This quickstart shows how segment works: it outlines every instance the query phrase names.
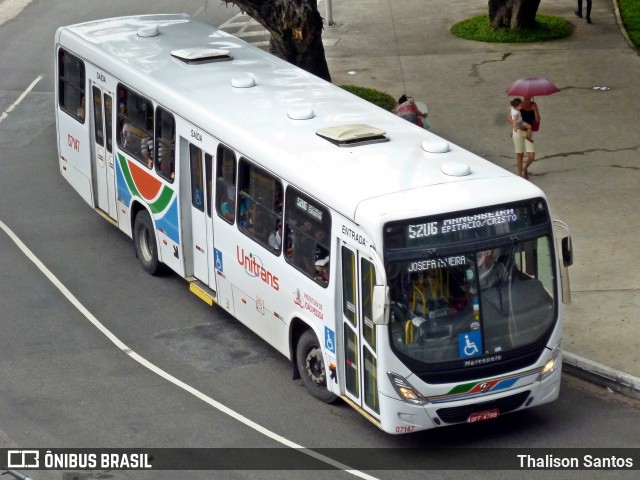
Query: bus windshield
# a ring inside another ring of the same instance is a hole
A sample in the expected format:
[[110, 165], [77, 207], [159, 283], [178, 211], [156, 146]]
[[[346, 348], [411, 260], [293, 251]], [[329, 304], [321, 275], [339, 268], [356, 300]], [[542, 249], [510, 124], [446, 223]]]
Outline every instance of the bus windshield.
[[400, 354], [420, 363], [429, 364], [472, 359], [488, 355], [495, 355], [525, 346], [541, 339], [553, 323], [555, 316], [554, 293], [554, 276], [551, 237], [541, 236], [527, 241], [511, 240], [507, 243], [487, 249], [463, 251], [451, 256], [422, 258], [390, 263], [388, 267], [388, 277], [391, 295], [391, 316], [390, 325], [393, 347]]

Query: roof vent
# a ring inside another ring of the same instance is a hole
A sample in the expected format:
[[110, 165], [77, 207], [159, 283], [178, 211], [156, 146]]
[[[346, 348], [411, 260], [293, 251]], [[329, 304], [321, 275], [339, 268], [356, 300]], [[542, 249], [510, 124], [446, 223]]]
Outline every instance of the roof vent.
[[295, 120], [307, 120], [315, 117], [314, 111], [310, 108], [293, 108], [287, 111], [287, 115], [290, 119]]
[[437, 138], [432, 140], [424, 140], [421, 145], [423, 150], [428, 153], [445, 153], [450, 151], [450, 146], [447, 141], [442, 139]]
[[318, 129], [316, 132], [317, 135], [339, 146], [350, 146], [384, 142], [389, 141], [384, 130], [379, 129], [365, 124], [348, 124]]
[[175, 50], [171, 52], [172, 56], [188, 64], [194, 64], [216, 62], [233, 60], [228, 50], [197, 47], [188, 49]]
[[231, 85], [235, 88], [250, 88], [255, 86], [256, 84], [255, 80], [253, 77], [245, 76], [243, 77], [233, 77], [231, 80]]
[[441, 167], [441, 171], [446, 175], [450, 176], [459, 177], [465, 176], [470, 174], [471, 172], [469, 165], [460, 162], [456, 162], [450, 161], [452, 162], [447, 162], [443, 163]]
[[147, 38], [154, 37], [158, 36], [160, 34], [159, 29], [157, 25], [152, 26], [140, 28], [136, 34], [140, 37]]

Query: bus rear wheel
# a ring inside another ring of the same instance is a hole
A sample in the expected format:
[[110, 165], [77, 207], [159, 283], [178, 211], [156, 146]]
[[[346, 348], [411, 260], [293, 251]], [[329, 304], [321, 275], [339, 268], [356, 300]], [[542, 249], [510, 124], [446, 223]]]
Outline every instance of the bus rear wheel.
[[161, 264], [158, 258], [157, 246], [153, 223], [147, 211], [141, 210], [135, 217], [133, 232], [133, 238], [136, 255], [145, 271], [152, 275], [157, 275], [161, 270]]
[[312, 330], [307, 330], [301, 336], [297, 344], [296, 355], [297, 366], [302, 380], [309, 393], [315, 398], [326, 403], [332, 403], [336, 401], [338, 397], [327, 389], [327, 379], [323, 356], [320, 344]]

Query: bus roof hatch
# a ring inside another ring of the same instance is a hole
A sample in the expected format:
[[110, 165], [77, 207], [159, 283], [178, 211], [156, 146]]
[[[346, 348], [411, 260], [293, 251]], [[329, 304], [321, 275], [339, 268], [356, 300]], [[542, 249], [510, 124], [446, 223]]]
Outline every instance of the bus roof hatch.
[[171, 52], [172, 56], [189, 64], [198, 63], [204, 63], [220, 61], [227, 61], [232, 59], [229, 50], [197, 47], [188, 49], [175, 50]]
[[383, 142], [390, 141], [386, 136], [386, 131], [364, 124], [346, 124], [318, 129], [315, 133], [319, 136], [326, 139], [339, 146], [350, 146], [364, 144]]

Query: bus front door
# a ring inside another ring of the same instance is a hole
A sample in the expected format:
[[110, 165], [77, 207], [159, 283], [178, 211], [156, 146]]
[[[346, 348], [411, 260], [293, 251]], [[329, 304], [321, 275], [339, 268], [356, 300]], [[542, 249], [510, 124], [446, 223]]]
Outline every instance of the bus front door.
[[94, 180], [95, 202], [96, 206], [115, 220], [117, 219], [115, 184], [115, 174], [113, 152], [112, 94], [93, 84], [92, 89], [92, 109], [93, 113], [92, 132], [92, 149], [93, 167], [95, 174]]
[[341, 250], [341, 261], [343, 286], [342, 297], [342, 321], [343, 351], [341, 357], [344, 374], [345, 392], [347, 397], [374, 417], [379, 417], [379, 406], [377, 376], [377, 355], [376, 328], [372, 320], [372, 310], [373, 288], [376, 282], [376, 274], [375, 267], [371, 260], [361, 252], [352, 249], [344, 244]]

